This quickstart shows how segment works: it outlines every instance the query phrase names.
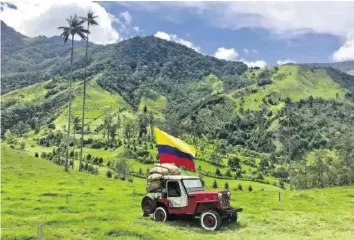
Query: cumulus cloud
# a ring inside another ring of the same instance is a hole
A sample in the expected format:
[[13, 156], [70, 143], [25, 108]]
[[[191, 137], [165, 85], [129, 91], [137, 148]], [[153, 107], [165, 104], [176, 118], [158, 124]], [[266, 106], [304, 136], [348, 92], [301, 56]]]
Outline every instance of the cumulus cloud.
[[247, 48], [245, 48], [243, 49], [244, 53], [248, 55], [249, 51]]
[[[265, 61], [261, 60], [252, 61], [248, 61], [242, 58], [240, 59], [238, 59], [239, 55], [237, 51], [233, 48], [227, 48], [221, 47], [217, 49], [218, 50], [214, 53], [214, 57], [221, 59], [233, 61], [239, 61], [243, 62], [249, 67], [256, 67], [265, 68], [267, 65]], [[244, 52], [246, 52], [245, 50], [244, 48]], [[248, 49], [247, 52], [248, 54]]]
[[122, 17], [127, 25], [131, 25], [130, 24], [132, 20], [132, 17], [128, 11], [124, 11], [126, 12], [121, 12], [120, 15], [120, 17]]
[[278, 66], [279, 65], [283, 65], [289, 63], [296, 63], [296, 61], [289, 59], [285, 59], [287, 60], [279, 60], [276, 62]]
[[60, 35], [60, 31], [56, 28], [59, 26], [66, 26], [67, 24], [65, 19], [72, 15], [76, 14], [80, 16], [85, 16], [90, 9], [98, 16], [97, 20], [99, 25], [90, 29], [91, 32], [90, 41], [99, 44], [106, 44], [118, 42], [120, 38], [119, 32], [111, 24], [117, 20], [115, 16], [107, 12], [105, 8], [95, 2], [85, 1], [76, 1], [62, 0], [60, 1], [19, 1], [15, 3], [17, 9], [10, 8], [5, 5], [1, 14], [0, 17], [5, 23], [12, 27], [17, 31], [27, 36], [34, 37], [40, 35], [51, 36]]
[[217, 58], [227, 60], [236, 60], [239, 55], [237, 51], [233, 48], [227, 48], [222, 47], [218, 48], [214, 55]]
[[173, 41], [184, 45], [195, 50], [195, 51], [200, 52], [200, 47], [196, 46], [191, 42], [184, 39], [178, 37], [177, 35], [173, 34], [169, 34], [165, 32], [159, 31], [157, 32], [156, 32], [154, 36], [168, 41]]
[[247, 61], [243, 60], [244, 63], [249, 67], [260, 67], [262, 69], [266, 67], [267, 65], [267, 63], [266, 62], [262, 60], [252, 61]]
[[348, 34], [354, 35], [354, 16], [353, 12], [354, 6], [354, 2], [279, 2], [264, 2], [266, 1], [258, 2], [243, 1], [239, 2], [182, 2], [174, 3], [172, 7], [178, 7], [195, 9], [198, 16], [211, 24], [221, 28], [238, 29], [246, 27], [255, 28], [262, 28], [270, 31], [278, 37], [291, 37], [306, 33], [331, 34], [339, 37], [344, 43], [332, 56], [332, 60], [339, 61], [353, 59], [353, 38], [347, 38]]
[[350, 36], [350, 34], [347, 39], [343, 45], [338, 50], [334, 52], [332, 57], [334, 61], [341, 61], [354, 60], [354, 36]]
[[138, 26], [134, 26], [133, 29], [137, 32], [141, 31], [140, 30], [140, 28]]

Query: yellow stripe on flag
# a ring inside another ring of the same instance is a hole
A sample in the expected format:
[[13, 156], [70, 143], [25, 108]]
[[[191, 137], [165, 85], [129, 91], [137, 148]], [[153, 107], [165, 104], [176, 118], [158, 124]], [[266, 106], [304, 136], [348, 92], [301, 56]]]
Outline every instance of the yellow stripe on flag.
[[172, 136], [166, 133], [155, 127], [154, 126], [154, 130], [156, 139], [156, 144], [159, 145], [167, 145], [175, 148], [187, 154], [189, 154], [195, 157], [196, 151], [196, 149], [192, 146], [179, 139]]

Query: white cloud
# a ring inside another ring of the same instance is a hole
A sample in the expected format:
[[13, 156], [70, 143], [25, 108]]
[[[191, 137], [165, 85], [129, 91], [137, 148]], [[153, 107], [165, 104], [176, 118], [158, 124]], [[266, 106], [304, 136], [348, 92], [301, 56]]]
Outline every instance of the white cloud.
[[178, 37], [177, 35], [173, 34], [169, 34], [165, 32], [157, 31], [154, 36], [168, 41], [173, 41], [184, 45], [195, 50], [195, 51], [200, 52], [200, 47], [196, 46], [191, 42], [184, 39]]
[[244, 63], [249, 67], [260, 67], [262, 69], [266, 67], [267, 65], [267, 63], [266, 62], [262, 60], [252, 61], [247, 61], [243, 60]]
[[120, 17], [124, 19], [125, 23], [125, 24], [130, 25], [130, 24], [132, 21], [132, 17], [129, 13], [128, 11], [124, 11], [126, 12], [121, 12], [120, 15]]
[[354, 6], [354, 2], [305, 2], [301, 1], [297, 2], [280, 2], [282, 1], [272, 2], [259, 1], [255, 2], [240, 1], [236, 2], [179, 2], [174, 4], [174, 7], [191, 8], [196, 10], [197, 15], [214, 25], [222, 28], [237, 29], [246, 27], [255, 28], [260, 28], [268, 30], [279, 37], [291, 37], [306, 33], [329, 34], [337, 36], [345, 43], [333, 54], [332, 58], [337, 61], [348, 59], [353, 59], [353, 40], [347, 38], [348, 34], [354, 35], [354, 16], [353, 12]]
[[233, 48], [227, 48], [221, 47], [219, 48], [218, 48], [214, 55], [217, 58], [227, 60], [236, 60], [236, 59], [239, 55], [235, 49]]
[[245, 2], [194, 2], [193, 3], [181, 2], [176, 4], [181, 7], [195, 8], [199, 12], [201, 17], [220, 27], [235, 29], [246, 27], [262, 28], [267, 29], [279, 34], [287, 34], [291, 35], [308, 32], [323, 33], [327, 33], [336, 35], [345, 36], [349, 32], [353, 31], [354, 25], [354, 16], [351, 11], [354, 7], [354, 3], [350, 2], [257, 2]]
[[248, 55], [249, 51], [247, 48], [245, 48], [243, 49], [244, 53]]
[[338, 50], [334, 52], [332, 57], [334, 61], [339, 61], [354, 60], [354, 36], [350, 36], [350, 34], [347, 39], [343, 45]]
[[154, 36], [168, 41], [171, 41], [171, 36], [168, 34], [167, 33], [158, 31], [159, 32], [156, 32]]
[[90, 41], [100, 44], [105, 44], [117, 42], [121, 35], [112, 26], [112, 22], [115, 22], [115, 17], [109, 13], [101, 6], [97, 3], [85, 1], [74, 1], [62, 0], [60, 1], [43, 1], [39, 2], [33, 1], [19, 1], [15, 3], [17, 10], [9, 8], [5, 6], [0, 18], [7, 24], [12, 27], [17, 31], [27, 36], [34, 37], [40, 35], [51, 36], [60, 35], [60, 31], [56, 27], [68, 25], [65, 19], [72, 15], [76, 14], [80, 16], [85, 16], [90, 9], [98, 16], [97, 20], [100, 26], [91, 27]]
[[[238, 59], [239, 55], [237, 51], [233, 48], [227, 48], [221, 47], [217, 49], [218, 50], [214, 53], [214, 57], [221, 59], [233, 61], [239, 61], [243, 62], [249, 67], [255, 67], [257, 66], [261, 68], [265, 68], [267, 65], [265, 61], [261, 60], [251, 61], [246, 61], [244, 58]], [[245, 49], [244, 50], [246, 53]]]
[[140, 30], [138, 26], [134, 26], [133, 29], [137, 32], [141, 31]]
[[285, 59], [287, 60], [279, 60], [276, 62], [278, 66], [279, 65], [283, 65], [289, 63], [296, 63], [296, 61], [289, 59]]
[[255, 49], [253, 49], [251, 50], [255, 53], [258, 53], [259, 51]]

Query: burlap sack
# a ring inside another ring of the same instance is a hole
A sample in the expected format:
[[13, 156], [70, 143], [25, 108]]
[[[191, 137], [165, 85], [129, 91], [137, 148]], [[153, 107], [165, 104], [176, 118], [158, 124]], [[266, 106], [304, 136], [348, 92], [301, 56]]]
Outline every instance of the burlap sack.
[[154, 173], [148, 176], [148, 181], [153, 181], [160, 180], [161, 179], [163, 175], [162, 174]]
[[159, 167], [155, 167], [153, 168], [149, 171], [149, 175], [152, 174], [156, 173], [157, 174], [165, 175], [169, 175], [169, 170], [167, 168]]
[[161, 181], [160, 180], [157, 180], [153, 181], [148, 181], [147, 185], [146, 189], [147, 187], [147, 192], [155, 191], [156, 190], [162, 187], [161, 185]]
[[171, 175], [181, 175], [182, 173], [180, 169], [175, 165], [173, 164], [165, 163], [163, 164], [155, 164], [155, 167], [159, 167], [164, 168], [168, 170], [168, 174]]

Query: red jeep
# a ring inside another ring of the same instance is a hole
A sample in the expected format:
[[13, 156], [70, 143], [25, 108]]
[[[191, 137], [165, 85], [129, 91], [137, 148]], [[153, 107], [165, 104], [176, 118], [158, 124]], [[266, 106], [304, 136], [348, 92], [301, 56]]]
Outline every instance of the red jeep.
[[229, 201], [231, 194], [229, 191], [220, 191], [206, 192], [198, 176], [184, 176], [166, 175], [161, 180], [161, 189], [150, 192], [142, 199], [141, 205], [145, 217], [152, 213], [154, 221], [166, 221], [169, 216], [178, 215], [186, 215], [193, 216], [200, 219], [201, 226], [206, 230], [212, 231], [220, 228], [223, 219], [226, 219], [230, 222], [237, 222], [237, 212], [241, 212], [243, 208], [232, 208]]

